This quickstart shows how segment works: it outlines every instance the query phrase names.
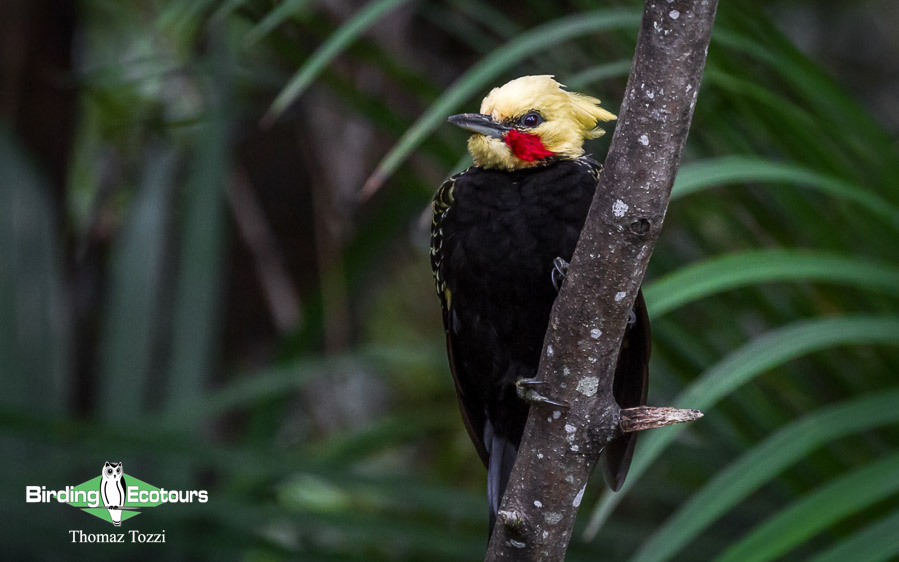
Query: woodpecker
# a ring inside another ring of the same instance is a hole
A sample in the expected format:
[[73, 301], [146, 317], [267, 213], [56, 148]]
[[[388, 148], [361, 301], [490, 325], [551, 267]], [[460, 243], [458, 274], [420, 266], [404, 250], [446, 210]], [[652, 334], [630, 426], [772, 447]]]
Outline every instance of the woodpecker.
[[[448, 121], [472, 133], [467, 144], [475, 165], [443, 182], [433, 200], [430, 259], [442, 311], [448, 357], [463, 421], [487, 472], [487, 490], [491, 532], [517, 452], [531, 403], [540, 402], [562, 408], [536, 378], [551, 309], [587, 216], [602, 166], [584, 153], [583, 141], [605, 133], [597, 124], [617, 117], [599, 106], [599, 99], [568, 91], [550, 75], [519, 77], [493, 90], [483, 100], [479, 112], [449, 116]], [[635, 301], [615, 371], [613, 394], [622, 409], [646, 403], [651, 330], [641, 292]], [[616, 491], [622, 486], [633, 454], [636, 433], [615, 438], [605, 448], [601, 458], [606, 485]]]

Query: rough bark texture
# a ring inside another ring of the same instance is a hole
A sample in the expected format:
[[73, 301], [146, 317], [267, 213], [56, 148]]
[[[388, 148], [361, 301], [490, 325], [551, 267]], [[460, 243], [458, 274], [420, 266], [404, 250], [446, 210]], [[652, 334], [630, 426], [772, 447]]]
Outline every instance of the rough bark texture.
[[633, 65], [603, 173], [566, 280], [553, 308], [538, 377], [550, 384], [552, 398], [569, 402], [569, 409], [532, 405], [525, 433], [487, 553], [487, 560], [531, 560], [552, 561], [563, 560], [586, 483], [604, 445], [621, 432], [622, 413], [612, 395], [612, 380], [618, 352], [628, 317], [661, 228], [697, 98], [716, 8], [717, 0], [648, 0], [645, 5]]
[[694, 421], [704, 416], [701, 411], [692, 409], [681, 409], [666, 407], [641, 406], [621, 410], [619, 424], [620, 432], [628, 433], [657, 428], [684, 422]]

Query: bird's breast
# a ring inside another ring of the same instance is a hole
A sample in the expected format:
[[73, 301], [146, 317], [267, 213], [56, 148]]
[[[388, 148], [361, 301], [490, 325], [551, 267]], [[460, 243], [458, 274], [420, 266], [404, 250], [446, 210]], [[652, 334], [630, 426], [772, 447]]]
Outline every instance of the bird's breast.
[[471, 281], [481, 290], [530, 295], [535, 291], [542, 293], [551, 289], [552, 260], [559, 256], [569, 261], [583, 224], [592, 194], [575, 182], [545, 183], [534, 177], [528, 181], [500, 179], [486, 186], [474, 182], [456, 191], [453, 208], [444, 227], [444, 244], [448, 246], [449, 268], [454, 276], [462, 275], [461, 281]]

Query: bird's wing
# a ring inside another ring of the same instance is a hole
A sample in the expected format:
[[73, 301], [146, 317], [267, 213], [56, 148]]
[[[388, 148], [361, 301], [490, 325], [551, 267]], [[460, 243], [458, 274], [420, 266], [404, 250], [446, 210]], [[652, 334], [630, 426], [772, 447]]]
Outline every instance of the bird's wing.
[[[636, 319], [626, 330], [620, 351], [613, 384], [613, 394], [621, 409], [646, 404], [648, 388], [648, 371], [651, 346], [651, 336], [649, 320], [641, 289], [637, 295], [633, 309]], [[607, 444], [602, 454], [603, 476], [608, 487], [617, 492], [623, 485], [633, 457], [637, 436], [635, 432], [617, 437]]]
[[430, 246], [430, 261], [440, 301], [446, 337], [447, 354], [455, 385], [460, 410], [464, 424], [482, 462], [487, 466], [488, 456], [483, 440], [485, 419], [482, 409], [475, 407], [475, 394], [465, 383], [467, 377], [461, 372], [453, 337], [455, 315], [453, 311], [452, 295], [447, 285], [444, 267], [444, 244], [442, 222], [452, 205], [455, 182], [463, 174], [459, 174], [445, 181], [438, 190], [433, 201], [433, 213]]
[[448, 330], [448, 314], [451, 300], [444, 275], [443, 265], [444, 252], [442, 222], [452, 204], [456, 175], [443, 183], [436, 193], [432, 203], [433, 209], [430, 242], [430, 259], [432, 272], [434, 277], [443, 315], [444, 325]]
[[454, 379], [458, 402], [463, 421], [470, 438], [473, 443], [480, 458], [487, 468], [489, 456], [484, 443], [484, 435], [485, 417], [482, 409], [474, 407], [475, 401], [473, 392], [466, 392], [463, 382], [464, 377], [460, 375], [455, 356], [452, 332], [448, 328], [446, 335], [447, 349], [451, 371]]

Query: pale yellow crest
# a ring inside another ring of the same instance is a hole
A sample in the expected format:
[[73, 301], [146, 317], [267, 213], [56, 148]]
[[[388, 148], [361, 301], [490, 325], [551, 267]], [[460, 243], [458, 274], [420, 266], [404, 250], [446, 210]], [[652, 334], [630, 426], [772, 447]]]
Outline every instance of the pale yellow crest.
[[[584, 154], [583, 145], [584, 140], [601, 136], [604, 132], [597, 123], [616, 119], [615, 115], [599, 106], [600, 100], [594, 97], [568, 91], [550, 75], [522, 76], [492, 90], [484, 99], [479, 112], [491, 116], [495, 122], [511, 125], [528, 112], [537, 111], [544, 121], [538, 126], [527, 131], [538, 135], [546, 148], [561, 158], [576, 158]], [[468, 147], [477, 166], [510, 170], [539, 165], [539, 162], [526, 162], [516, 158], [503, 140], [474, 133], [469, 140]]]

